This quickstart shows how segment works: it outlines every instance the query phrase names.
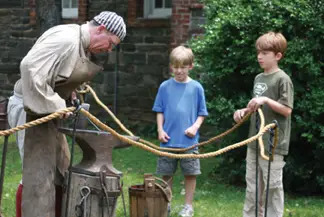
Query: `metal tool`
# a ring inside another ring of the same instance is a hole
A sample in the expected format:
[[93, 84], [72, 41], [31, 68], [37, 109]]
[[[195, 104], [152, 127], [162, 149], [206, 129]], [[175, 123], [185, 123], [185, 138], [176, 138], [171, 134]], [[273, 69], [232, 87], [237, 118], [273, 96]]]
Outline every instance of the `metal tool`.
[[87, 200], [91, 192], [91, 189], [87, 186], [82, 186], [80, 189], [81, 198], [80, 202], [76, 205], [75, 209], [76, 211], [76, 216], [81, 217], [86, 217], [87, 215]]

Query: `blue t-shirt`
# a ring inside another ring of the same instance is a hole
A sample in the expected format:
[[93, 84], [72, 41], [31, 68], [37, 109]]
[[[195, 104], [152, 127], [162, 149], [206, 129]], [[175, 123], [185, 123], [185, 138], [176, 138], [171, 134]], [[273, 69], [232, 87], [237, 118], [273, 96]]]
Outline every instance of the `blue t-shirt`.
[[167, 143], [160, 143], [161, 147], [185, 148], [198, 143], [199, 137], [199, 133], [197, 132], [196, 136], [192, 138], [185, 135], [185, 130], [194, 124], [198, 117], [199, 116], [207, 116], [208, 114], [206, 106], [204, 91], [203, 87], [198, 81], [192, 80], [186, 83], [182, 83], [175, 81], [172, 77], [168, 80], [163, 82], [160, 86], [152, 110], [159, 113], [163, 113], [164, 117], [163, 130], [171, 137]]

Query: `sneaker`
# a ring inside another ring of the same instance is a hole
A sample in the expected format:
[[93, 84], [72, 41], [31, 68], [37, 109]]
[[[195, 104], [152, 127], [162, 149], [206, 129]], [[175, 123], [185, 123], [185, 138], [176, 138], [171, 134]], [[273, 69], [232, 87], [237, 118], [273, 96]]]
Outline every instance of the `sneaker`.
[[194, 213], [193, 209], [191, 205], [186, 204], [183, 208], [179, 213], [179, 216], [184, 217], [191, 217], [195, 214]]

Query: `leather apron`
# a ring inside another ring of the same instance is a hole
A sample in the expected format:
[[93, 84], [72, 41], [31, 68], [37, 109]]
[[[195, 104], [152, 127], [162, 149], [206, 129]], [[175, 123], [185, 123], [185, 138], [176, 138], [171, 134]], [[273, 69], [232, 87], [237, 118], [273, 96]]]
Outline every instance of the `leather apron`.
[[[55, 217], [55, 184], [62, 184], [63, 176], [69, 165], [70, 154], [65, 136], [57, 130], [57, 121], [54, 120], [26, 129], [24, 148], [23, 171], [23, 181], [22, 214], [23, 217]], [[101, 71], [104, 69], [90, 61], [86, 56], [82, 45], [81, 34], [81, 26], [80, 29], [80, 55], [70, 77], [66, 80], [55, 83], [54, 91], [58, 93], [62, 99], [68, 99], [71, 95], [72, 91], [84, 82], [91, 80], [97, 72]], [[38, 116], [27, 114], [26, 121], [28, 122], [40, 118]]]

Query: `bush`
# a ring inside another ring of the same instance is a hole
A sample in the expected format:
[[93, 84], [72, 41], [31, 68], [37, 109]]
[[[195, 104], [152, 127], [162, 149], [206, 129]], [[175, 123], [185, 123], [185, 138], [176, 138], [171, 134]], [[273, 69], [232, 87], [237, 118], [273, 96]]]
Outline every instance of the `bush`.
[[[210, 115], [207, 120], [208, 123], [216, 126], [219, 132], [229, 128], [233, 123], [232, 116], [234, 111], [239, 108], [245, 107], [250, 98], [253, 84], [254, 77], [263, 70], [257, 64], [255, 45], [256, 38], [269, 31], [281, 31], [288, 41], [288, 49], [285, 57], [280, 63], [280, 67], [291, 76], [294, 84], [295, 98], [292, 125], [292, 134], [290, 146], [290, 151], [284, 173], [284, 182], [286, 190], [308, 193], [319, 193], [324, 192], [324, 99], [323, 55], [324, 33], [323, 17], [324, 11], [324, 2], [320, 0], [242, 0], [233, 1], [223, 0], [204, 0], [206, 20], [204, 37], [192, 39], [191, 44], [196, 56], [196, 75], [200, 75], [200, 79], [205, 89]], [[246, 148], [224, 155], [223, 165], [215, 169], [227, 179], [236, 182], [244, 182], [244, 160]], [[228, 145], [247, 138], [247, 127], [223, 141]], [[226, 166], [227, 170], [220, 170]]]

